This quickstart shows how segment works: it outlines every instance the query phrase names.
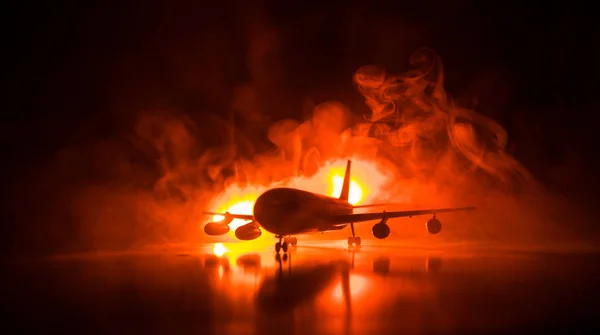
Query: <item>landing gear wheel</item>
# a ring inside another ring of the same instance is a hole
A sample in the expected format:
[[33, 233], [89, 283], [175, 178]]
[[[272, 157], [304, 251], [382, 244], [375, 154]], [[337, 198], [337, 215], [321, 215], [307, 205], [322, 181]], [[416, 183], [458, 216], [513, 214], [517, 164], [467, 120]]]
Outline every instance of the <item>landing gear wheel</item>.
[[348, 246], [354, 246], [352, 245], [359, 246], [361, 245], [361, 238], [359, 237], [349, 237], [348, 240]]
[[288, 260], [288, 254], [284, 254], [282, 259], [284, 263], [285, 262]]
[[281, 247], [283, 251], [283, 252], [287, 252], [288, 250], [288, 244], [287, 242], [283, 242], [281, 246]]
[[[275, 245], [275, 249], [277, 253], [279, 253], [282, 247], [282, 244], [279, 242], [278, 241]], [[284, 253], [287, 248], [287, 245], [285, 249], [284, 248]]]

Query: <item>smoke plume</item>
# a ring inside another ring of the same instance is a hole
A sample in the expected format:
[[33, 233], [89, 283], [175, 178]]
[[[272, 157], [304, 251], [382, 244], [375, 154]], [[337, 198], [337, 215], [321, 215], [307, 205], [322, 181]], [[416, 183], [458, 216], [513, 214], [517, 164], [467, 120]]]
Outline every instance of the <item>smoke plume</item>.
[[[45, 222], [37, 226], [29, 241], [53, 250], [121, 249], [157, 243], [198, 243], [207, 239], [202, 233], [202, 225], [210, 219], [200, 214], [204, 210], [215, 210], [215, 199], [223, 199], [222, 194], [240, 194], [248, 190], [255, 193], [274, 185], [285, 185], [312, 190], [320, 189], [311, 183], [323, 180], [320, 176], [336, 162], [351, 158], [372, 171], [360, 177], [369, 190], [369, 202], [387, 201], [397, 203], [392, 209], [474, 205], [481, 209], [473, 214], [458, 214], [447, 220], [441, 240], [492, 240], [508, 242], [531, 239], [538, 241], [562, 234], [566, 202], [548, 194], [529, 172], [506, 151], [507, 133], [497, 122], [471, 109], [459, 106], [444, 89], [444, 75], [441, 60], [432, 49], [419, 49], [410, 58], [411, 70], [395, 76], [376, 66], [364, 66], [354, 73], [354, 84], [371, 111], [368, 115], [356, 115], [341, 102], [334, 101], [318, 104], [306, 120], [281, 119], [269, 125], [266, 134], [272, 145], [268, 150], [256, 150], [247, 129], [235, 129], [231, 119], [203, 119], [203, 125], [189, 115], [162, 110], [140, 112], [133, 129], [113, 139], [99, 140], [91, 146], [67, 148], [59, 154], [41, 177], [30, 181], [38, 191], [23, 197], [45, 204], [37, 213], [26, 213], [31, 222]], [[274, 57], [274, 44], [251, 47], [249, 65], [256, 80], [236, 88], [232, 105], [233, 113], [255, 124], [268, 122], [264, 109], [264, 90], [274, 89], [285, 76], [271, 73], [266, 77], [264, 58]], [[427, 237], [423, 225], [410, 223], [393, 228], [391, 239]], [[364, 235], [369, 234], [370, 224], [358, 228]], [[277, 41], [277, 37], [264, 28], [272, 40]], [[21, 214], [28, 212], [25, 204], [21, 206]], [[48, 241], [61, 241], [59, 246]]]

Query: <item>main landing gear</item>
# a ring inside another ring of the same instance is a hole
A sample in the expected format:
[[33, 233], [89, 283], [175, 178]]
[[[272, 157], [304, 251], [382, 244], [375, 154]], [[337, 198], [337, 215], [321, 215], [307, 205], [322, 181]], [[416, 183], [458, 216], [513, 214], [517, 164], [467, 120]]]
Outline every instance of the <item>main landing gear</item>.
[[275, 236], [280, 239], [278, 240], [280, 241], [275, 244], [275, 249], [278, 254], [281, 250], [285, 253], [288, 251], [288, 245], [294, 246], [294, 248], [297, 244], [297, 237], [293, 237]]
[[350, 223], [351, 230], [352, 232], [352, 236], [348, 238], [348, 246], [353, 246], [353, 245], [357, 246], [357, 247], [361, 245], [361, 238], [356, 236], [355, 237], [355, 232], [353, 223]]

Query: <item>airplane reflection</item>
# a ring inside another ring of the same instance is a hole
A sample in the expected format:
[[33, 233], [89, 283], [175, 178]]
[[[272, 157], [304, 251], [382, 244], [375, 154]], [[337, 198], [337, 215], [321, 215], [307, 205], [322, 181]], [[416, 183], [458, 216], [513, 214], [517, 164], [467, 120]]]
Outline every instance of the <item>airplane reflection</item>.
[[437, 273], [441, 270], [442, 266], [442, 259], [439, 257], [431, 257], [427, 259], [426, 264], [426, 271], [429, 273], [433, 274]]
[[230, 265], [228, 258], [224, 257], [220, 257], [215, 255], [206, 255], [204, 264], [206, 268], [216, 268], [221, 267], [229, 271]]
[[246, 272], [258, 273], [261, 269], [261, 256], [258, 254], [245, 254], [237, 258], [236, 263], [238, 267], [243, 269], [245, 273]]
[[351, 246], [353, 247], [348, 247], [347, 252], [351, 253], [351, 269], [354, 269], [355, 267], [355, 256], [357, 252], [360, 252], [361, 248], [361, 246]]
[[373, 272], [378, 274], [385, 275], [389, 273], [390, 271], [390, 261], [389, 257], [381, 257], [373, 260]]
[[[389, 275], [391, 266], [390, 257], [386, 256], [380, 256], [373, 259], [372, 268], [372, 272], [379, 275]], [[439, 273], [441, 270], [443, 262], [441, 257], [431, 256], [433, 257], [428, 257], [425, 261], [425, 270], [424, 272], [430, 275]], [[351, 255], [350, 261], [350, 265], [351, 269], [355, 270], [356, 255], [360, 253], [360, 248], [348, 248], [347, 250]], [[423, 271], [416, 270], [416, 271], [411, 267], [410, 273], [416, 274]], [[400, 274], [401, 270], [396, 270], [398, 271], [392, 272], [395, 274]]]
[[391, 266], [390, 258], [386, 256], [381, 256], [373, 260], [372, 267], [373, 273], [385, 276], [407, 276], [415, 278], [427, 276], [430, 277], [439, 273], [442, 267], [442, 258], [438, 257], [430, 257], [425, 260], [424, 269], [420, 266], [414, 267], [414, 265], [407, 264], [404, 270], [402, 269], [402, 265], [398, 264], [396, 269], [392, 271]]
[[222, 278], [229, 275], [231, 270], [231, 266], [228, 258], [221, 256], [211, 255], [207, 255], [205, 259], [205, 267], [209, 269], [217, 269], [219, 278]]
[[287, 273], [283, 271], [282, 261], [278, 258], [279, 267], [275, 275], [264, 279], [257, 292], [256, 299], [257, 306], [264, 311], [270, 312], [281, 313], [289, 312], [304, 304], [309, 304], [315, 300], [319, 294], [330, 288], [336, 283], [336, 279], [341, 278], [343, 294], [347, 306], [350, 307], [350, 298], [349, 275], [350, 266], [345, 262], [333, 262], [304, 266], [292, 269], [290, 256], [288, 265], [288, 269]]

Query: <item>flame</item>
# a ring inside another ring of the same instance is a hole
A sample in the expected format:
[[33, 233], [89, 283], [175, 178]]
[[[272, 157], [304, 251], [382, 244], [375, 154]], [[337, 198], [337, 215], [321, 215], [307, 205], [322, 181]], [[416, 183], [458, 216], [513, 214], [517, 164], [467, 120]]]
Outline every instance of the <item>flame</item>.
[[[252, 200], [244, 200], [234, 203], [228, 207], [225, 211], [228, 212], [238, 214], [246, 214], [253, 215], [253, 208], [255, 200], [258, 196], [257, 196]], [[234, 230], [246, 223], [244, 220], [234, 219], [230, 224], [231, 230]], [[220, 215], [216, 215], [212, 217], [214, 221], [220, 221], [224, 219], [224, 216]]]
[[[214, 212], [222, 213], [229, 212], [235, 214], [243, 214], [252, 215], [254, 204], [259, 195], [265, 191], [265, 187], [252, 186], [246, 187], [241, 187], [238, 185], [234, 184], [229, 187], [213, 201], [214, 207]], [[234, 219], [229, 225], [231, 229], [228, 235], [232, 238], [236, 240], [235, 235], [235, 229], [247, 223], [247, 221], [238, 219]], [[213, 215], [213, 221], [219, 221], [225, 218], [221, 215]], [[263, 230], [263, 234], [259, 239], [266, 235]]]
[[[381, 196], [383, 188], [388, 183], [388, 178], [373, 161], [369, 161], [358, 159], [353, 159], [349, 195], [349, 202], [354, 205], [377, 201], [376, 197]], [[311, 177], [298, 178], [292, 181], [289, 186], [320, 194], [325, 194], [334, 197], [339, 197], [343, 183], [343, 178], [345, 171], [347, 161], [343, 159], [339, 159], [334, 161], [327, 163]]]
[[[276, 186], [296, 188], [320, 194], [324, 194], [334, 197], [340, 196], [346, 164], [346, 159], [340, 159], [325, 164], [316, 173], [309, 177], [297, 177], [280, 184], [269, 187], [255, 185], [244, 187], [234, 184], [229, 187], [213, 201], [214, 212], [224, 213], [245, 214], [252, 215], [254, 203], [260, 194], [272, 187]], [[387, 181], [387, 177], [383, 174], [373, 162], [357, 159], [353, 161], [349, 195], [349, 203], [356, 205], [370, 201], [375, 201], [374, 196], [378, 195]], [[245, 220], [234, 219], [230, 224], [231, 230], [228, 235], [235, 238], [234, 231], [240, 226], [246, 224]], [[225, 218], [220, 215], [213, 215], [213, 221], [219, 221]], [[271, 235], [264, 232], [257, 240], [251, 241], [255, 243], [267, 236]], [[271, 240], [267, 240], [270, 244]]]
[[[363, 197], [363, 191], [361, 186], [356, 180], [351, 180], [350, 185], [349, 197], [348, 201], [353, 205], [359, 204]], [[344, 177], [337, 175], [332, 178], [333, 187], [333, 191], [331, 195], [332, 197], [339, 196], [341, 193]]]

